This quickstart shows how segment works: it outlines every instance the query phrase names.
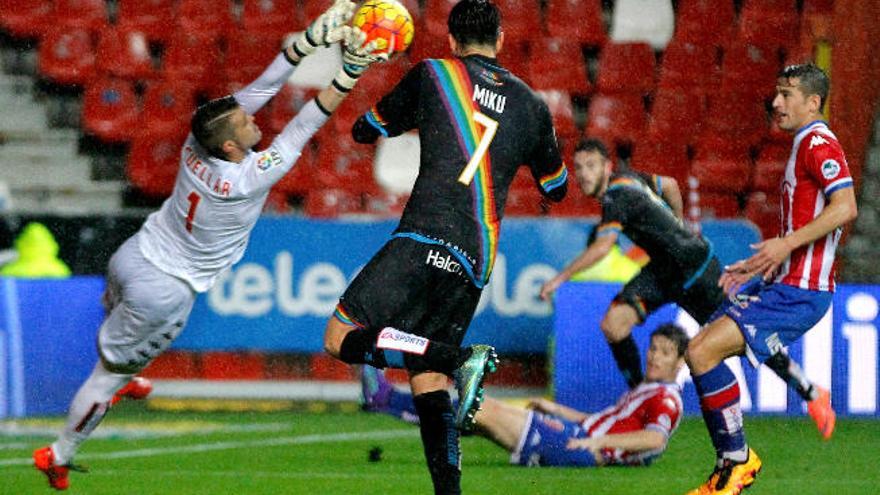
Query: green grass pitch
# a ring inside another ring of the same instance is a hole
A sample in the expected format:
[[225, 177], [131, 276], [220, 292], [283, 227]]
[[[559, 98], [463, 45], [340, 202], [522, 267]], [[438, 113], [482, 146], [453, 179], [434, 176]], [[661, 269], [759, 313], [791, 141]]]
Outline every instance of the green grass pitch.
[[[122, 403], [101, 425], [102, 437], [92, 439], [84, 445], [78, 461], [91, 467], [89, 474], [72, 473], [69, 494], [109, 495], [230, 494], [241, 495], [282, 494], [432, 494], [428, 473], [424, 464], [417, 428], [387, 417], [363, 413], [173, 413], [146, 410], [142, 405]], [[507, 454], [486, 440], [474, 437], [463, 438], [463, 492], [471, 494], [535, 495], [580, 494], [681, 494], [698, 485], [709, 473], [714, 455], [700, 418], [686, 418], [675, 435], [666, 454], [650, 468], [567, 469], [561, 468], [520, 468], [507, 465]], [[764, 469], [748, 494], [848, 495], [880, 493], [880, 421], [867, 419], [840, 419], [833, 440], [823, 443], [809, 420], [778, 417], [746, 417], [746, 429], [751, 444], [764, 460]], [[30, 452], [51, 440], [47, 430], [59, 427], [60, 419], [0, 423], [0, 494], [28, 495], [51, 492], [43, 476], [30, 467]], [[381, 462], [368, 462], [368, 452], [377, 445], [383, 452]]]

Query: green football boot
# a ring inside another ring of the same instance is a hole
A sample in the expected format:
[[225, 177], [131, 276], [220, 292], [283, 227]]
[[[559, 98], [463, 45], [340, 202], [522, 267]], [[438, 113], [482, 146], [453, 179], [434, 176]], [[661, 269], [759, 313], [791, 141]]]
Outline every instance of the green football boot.
[[496, 371], [499, 361], [495, 348], [488, 345], [475, 345], [470, 348], [472, 352], [471, 356], [457, 369], [452, 373], [458, 393], [459, 406], [456, 412], [455, 423], [458, 428], [463, 431], [470, 431], [474, 424], [476, 414], [481, 406], [483, 395], [483, 382], [485, 375]]

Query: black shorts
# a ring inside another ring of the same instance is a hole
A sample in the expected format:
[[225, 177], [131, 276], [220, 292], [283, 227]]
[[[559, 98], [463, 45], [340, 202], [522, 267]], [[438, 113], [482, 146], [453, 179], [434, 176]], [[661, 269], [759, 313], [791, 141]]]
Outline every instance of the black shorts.
[[[482, 291], [473, 285], [454, 256], [442, 246], [423, 243], [407, 238], [393, 238], [374, 256], [352, 282], [340, 299], [340, 306], [353, 321], [367, 330], [377, 332], [386, 327], [391, 327], [436, 341], [459, 346], [472, 319]], [[407, 355], [407, 368], [414, 369], [410, 364], [412, 356]]]
[[620, 293], [615, 297], [614, 302], [627, 304], [633, 307], [639, 315], [641, 321], [666, 303], [675, 303], [685, 310], [701, 325], [705, 324], [724, 300], [723, 290], [717, 285], [721, 274], [721, 265], [714, 255], [700, 273], [692, 274], [690, 279], [684, 279], [680, 271], [657, 266], [652, 262], [643, 267], [640, 273], [626, 284]]

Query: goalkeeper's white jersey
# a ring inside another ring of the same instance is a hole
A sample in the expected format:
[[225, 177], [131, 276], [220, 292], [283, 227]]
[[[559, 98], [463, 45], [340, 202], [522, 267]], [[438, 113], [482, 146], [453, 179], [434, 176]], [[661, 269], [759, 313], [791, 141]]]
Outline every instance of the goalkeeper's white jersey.
[[[271, 187], [290, 170], [307, 142], [327, 119], [327, 115], [311, 100], [273, 141], [270, 147], [260, 152], [249, 152], [240, 164], [209, 156], [190, 133], [180, 154], [180, 166], [172, 194], [157, 211], [150, 215], [138, 234], [140, 247], [144, 257], [163, 271], [186, 281], [195, 291], [202, 292], [209, 290], [223, 271], [242, 258], [251, 232], [259, 217]], [[253, 114], [274, 95], [291, 75], [293, 68], [280, 54], [259, 79], [233, 96], [248, 114]]]

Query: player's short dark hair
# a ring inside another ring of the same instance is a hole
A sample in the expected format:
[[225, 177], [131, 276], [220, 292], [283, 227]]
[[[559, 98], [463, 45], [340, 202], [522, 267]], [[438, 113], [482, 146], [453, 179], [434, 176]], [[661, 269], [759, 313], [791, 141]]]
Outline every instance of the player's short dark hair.
[[663, 336], [675, 343], [679, 357], [683, 357], [687, 349], [688, 345], [690, 339], [684, 329], [677, 325], [672, 323], [666, 323], [659, 326], [652, 332], [651, 337], [658, 336]]
[[816, 95], [820, 96], [820, 103], [819, 112], [823, 111], [826, 100], [830, 91], [830, 81], [828, 75], [819, 67], [811, 63], [804, 63], [785, 66], [778, 74], [778, 78], [790, 79], [797, 78], [799, 82], [798, 86], [805, 96]]
[[601, 140], [594, 138], [586, 138], [579, 141], [575, 149], [575, 153], [580, 152], [597, 152], [605, 159], [610, 159], [610, 155], [606, 146]]
[[226, 154], [222, 149], [222, 145], [226, 141], [234, 138], [234, 130], [231, 124], [229, 113], [237, 108], [239, 104], [232, 95], [223, 97], [212, 100], [198, 107], [193, 114], [191, 120], [191, 130], [197, 142], [211, 155], [226, 160]]
[[494, 3], [488, 0], [460, 0], [450, 11], [447, 22], [449, 32], [458, 43], [464, 45], [494, 45], [499, 37], [501, 22], [501, 13]]

